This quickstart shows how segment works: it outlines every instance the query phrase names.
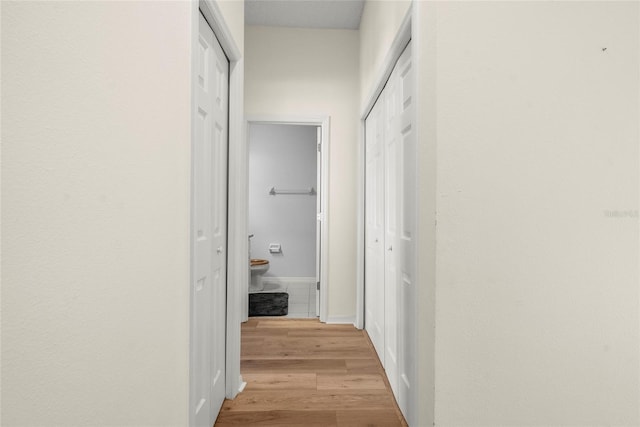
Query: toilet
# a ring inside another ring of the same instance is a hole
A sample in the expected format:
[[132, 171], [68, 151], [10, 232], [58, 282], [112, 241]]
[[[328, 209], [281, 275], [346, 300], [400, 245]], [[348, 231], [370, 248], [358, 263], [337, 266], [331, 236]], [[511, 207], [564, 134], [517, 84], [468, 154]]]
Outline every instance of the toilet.
[[263, 276], [269, 269], [269, 261], [262, 259], [250, 259], [251, 279], [249, 289], [250, 292], [262, 291], [264, 289]]

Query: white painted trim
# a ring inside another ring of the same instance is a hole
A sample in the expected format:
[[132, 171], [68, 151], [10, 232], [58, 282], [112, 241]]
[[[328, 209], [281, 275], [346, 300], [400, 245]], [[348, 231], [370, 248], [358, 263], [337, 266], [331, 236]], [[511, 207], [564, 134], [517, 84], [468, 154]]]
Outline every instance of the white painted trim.
[[329, 123], [329, 116], [325, 115], [281, 115], [261, 114], [259, 115], [249, 115], [245, 118], [247, 123], [266, 124], [293, 125], [299, 125], [322, 126], [324, 132], [324, 125]]
[[[410, 418], [406, 421], [411, 425], [435, 425], [435, 341], [436, 329], [435, 320], [436, 298], [436, 249], [437, 193], [436, 189], [437, 173], [437, 127], [435, 120], [437, 113], [436, 96], [437, 67], [434, 41], [437, 36], [434, 28], [436, 19], [433, 13], [435, 6], [426, 2], [414, 1], [412, 7], [412, 51], [415, 103], [417, 162], [417, 182], [416, 191], [419, 196], [416, 202], [418, 210], [416, 236], [417, 249], [416, 254], [417, 263], [415, 282], [417, 286], [414, 304], [415, 314], [414, 343], [415, 376], [411, 403]], [[427, 80], [423, 79], [426, 75], [430, 76]]]
[[[329, 175], [330, 127], [330, 117], [327, 115], [252, 115], [246, 117], [245, 129], [250, 123], [263, 124], [276, 124], [307, 125], [320, 126], [322, 130], [322, 147], [321, 151], [322, 167], [322, 173], [320, 193], [321, 193], [321, 210], [323, 214], [323, 224], [321, 236], [321, 264], [320, 271], [321, 275], [320, 286], [320, 309], [319, 318], [321, 322], [326, 322], [328, 315], [328, 276], [329, 218], [328, 211], [329, 213]], [[248, 199], [248, 190], [245, 190], [244, 197]], [[248, 215], [248, 211], [244, 211], [244, 216]], [[247, 143], [247, 137], [245, 137], [245, 148]]]
[[329, 317], [326, 321], [327, 324], [351, 324], [355, 326], [355, 316], [349, 315], [345, 316], [333, 316]]
[[[638, 265], [637, 263], [639, 276], [640, 277], [640, 251], [637, 256], [638, 260]], [[639, 338], [637, 342], [638, 350], [640, 350], [640, 330], [639, 330], [637, 338]], [[636, 18], [640, 20], [640, 8], [638, 8], [638, 13]], [[640, 98], [640, 86], [638, 89], [636, 96]], [[640, 371], [639, 369], [637, 377], [637, 380], [640, 381]], [[640, 406], [639, 404], [637, 414], [640, 418]], [[640, 121], [637, 122], [638, 131], [640, 131]], [[640, 198], [640, 185], [638, 187], [638, 195]], [[640, 360], [638, 360], [637, 367], [640, 369]], [[640, 302], [640, 292], [638, 295], [638, 302]], [[640, 160], [640, 152], [637, 159]], [[638, 284], [640, 287], [640, 280], [639, 278]], [[640, 184], [640, 178], [637, 182]], [[640, 238], [640, 229], [638, 235]], [[640, 318], [638, 322], [640, 326]]]
[[[248, 312], [248, 299], [245, 291], [249, 281], [248, 237], [248, 219], [246, 215], [248, 202], [242, 195], [246, 193], [248, 186], [247, 178], [246, 145], [244, 122], [244, 58], [231, 63], [230, 70], [230, 79], [229, 132], [229, 160], [228, 215], [228, 260], [227, 283], [227, 398], [234, 399], [243, 383], [240, 371], [240, 349], [242, 314]], [[247, 310], [242, 311], [245, 305]]]
[[314, 286], [316, 282], [316, 277], [268, 277], [263, 277], [264, 289], [259, 291], [250, 291], [250, 293], [279, 292], [289, 292], [289, 286], [295, 284], [300, 284], [308, 286]]
[[364, 301], [365, 297], [364, 293], [365, 273], [365, 168], [366, 164], [365, 159], [365, 145], [366, 129], [364, 117], [361, 120], [357, 152], [358, 166], [357, 164], [356, 201], [357, 205], [356, 244], [356, 312], [354, 326], [358, 329], [364, 329], [365, 308]]
[[[231, 400], [243, 389], [245, 385], [240, 373], [240, 333], [242, 294], [238, 284], [248, 283], [248, 241], [236, 238], [240, 235], [247, 236], [247, 220], [237, 214], [246, 211], [246, 201], [238, 194], [247, 194], [241, 190], [247, 185], [246, 174], [246, 140], [244, 136], [243, 118], [244, 112], [244, 62], [240, 51], [217, 3], [212, 0], [192, 1], [191, 32], [191, 70], [197, 70], [198, 23], [201, 10], [230, 62], [229, 83], [229, 175], [227, 269], [226, 358], [225, 375], [226, 397]], [[197, 82], [192, 77], [191, 88], [191, 100], [192, 158], [193, 153], [196, 119], [196, 94]], [[189, 389], [188, 414], [189, 426], [193, 423], [190, 410], [193, 406], [191, 388], [192, 377], [191, 360], [189, 355]], [[191, 208], [189, 234], [193, 236], [194, 212]], [[194, 302], [190, 301], [189, 314], [189, 326]], [[194, 272], [194, 260], [190, 259], [190, 275]], [[192, 333], [190, 329], [189, 354], [191, 351]], [[190, 258], [193, 253], [193, 242], [190, 242]], [[192, 166], [191, 171], [191, 183], [194, 179]], [[191, 185], [191, 198], [193, 198], [193, 185]]]

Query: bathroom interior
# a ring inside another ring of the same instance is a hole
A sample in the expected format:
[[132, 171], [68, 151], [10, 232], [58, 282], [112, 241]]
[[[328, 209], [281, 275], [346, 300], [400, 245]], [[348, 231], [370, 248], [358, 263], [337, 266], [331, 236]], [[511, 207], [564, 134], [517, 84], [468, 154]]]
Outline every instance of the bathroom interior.
[[250, 261], [249, 316], [279, 316], [293, 318], [317, 318], [316, 270], [319, 262], [317, 246], [317, 210], [318, 206], [317, 127], [310, 125], [250, 123], [247, 129], [249, 145], [249, 250]]

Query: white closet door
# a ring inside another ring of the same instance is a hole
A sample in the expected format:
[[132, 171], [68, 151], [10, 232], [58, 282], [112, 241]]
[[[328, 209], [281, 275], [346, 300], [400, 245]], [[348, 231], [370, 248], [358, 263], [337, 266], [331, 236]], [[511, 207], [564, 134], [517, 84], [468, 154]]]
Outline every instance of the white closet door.
[[365, 287], [365, 328], [372, 341], [382, 363], [385, 363], [384, 341], [385, 337], [384, 264], [385, 260], [384, 237], [384, 111], [383, 93], [365, 121], [365, 184]]
[[399, 375], [397, 400], [401, 409], [408, 419], [413, 419], [408, 413], [409, 408], [416, 407], [408, 402], [416, 392], [412, 390], [412, 380], [415, 376], [415, 339], [416, 305], [415, 300], [416, 244], [415, 240], [417, 224], [417, 183], [416, 165], [417, 152], [414, 121], [413, 75], [412, 71], [411, 50], [409, 45], [402, 54], [396, 66], [397, 76], [396, 80], [398, 97], [397, 104], [397, 130], [399, 151], [397, 167], [399, 172], [398, 229], [397, 243], [398, 249], [398, 266], [397, 280], [399, 304], [403, 313], [398, 318], [398, 345], [401, 350], [398, 362], [398, 371]]
[[386, 108], [384, 135], [385, 177], [385, 245], [387, 253], [385, 260], [384, 288], [385, 308], [385, 360], [384, 367], [391, 387], [397, 399], [398, 393], [398, 317], [401, 312], [398, 296], [399, 290], [399, 268], [398, 263], [401, 253], [399, 245], [399, 206], [401, 186], [401, 150], [399, 134], [399, 108], [398, 104], [400, 87], [397, 80], [398, 73], [397, 66], [392, 73], [384, 89]]
[[383, 91], [366, 120], [365, 139], [366, 166], [365, 171], [365, 258], [365, 327], [375, 346], [399, 406], [408, 419], [412, 419], [408, 411], [416, 405], [410, 401], [415, 395], [411, 389], [415, 371], [415, 296], [414, 281], [416, 266], [415, 232], [416, 228], [416, 147], [414, 129], [413, 84], [410, 43], [400, 57]]
[[194, 220], [193, 235], [195, 261], [192, 288], [192, 341], [191, 346], [192, 420], [195, 425], [211, 427], [214, 423], [225, 396], [225, 363], [226, 273], [227, 193], [228, 101], [228, 81], [229, 63], [206, 20], [201, 14], [199, 24], [198, 66], [195, 77], [198, 83], [197, 96], [197, 114], [193, 156], [194, 178]]

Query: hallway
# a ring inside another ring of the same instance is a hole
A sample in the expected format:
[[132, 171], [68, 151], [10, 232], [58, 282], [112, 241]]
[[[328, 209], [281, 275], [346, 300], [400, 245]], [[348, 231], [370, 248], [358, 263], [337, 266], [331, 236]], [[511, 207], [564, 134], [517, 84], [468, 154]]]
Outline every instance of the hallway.
[[215, 426], [251, 425], [360, 426], [407, 426], [398, 409], [378, 358], [366, 333], [349, 325], [326, 325], [314, 319], [294, 320], [270, 318], [251, 318], [242, 327], [241, 372], [248, 386], [233, 401], [225, 400]]

